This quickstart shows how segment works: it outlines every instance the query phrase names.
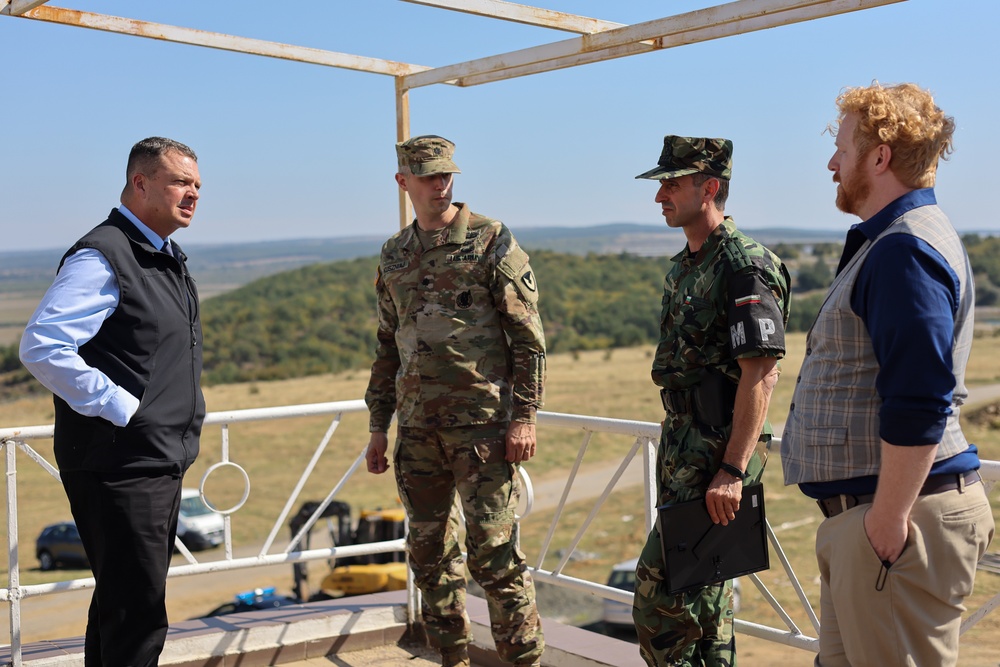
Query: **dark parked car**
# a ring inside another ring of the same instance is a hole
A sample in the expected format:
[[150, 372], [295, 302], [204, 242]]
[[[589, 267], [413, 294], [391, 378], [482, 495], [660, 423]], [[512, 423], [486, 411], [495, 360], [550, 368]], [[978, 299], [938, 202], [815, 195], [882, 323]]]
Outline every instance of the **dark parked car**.
[[85, 553], [77, 528], [73, 522], [60, 522], [48, 526], [43, 529], [36, 541], [36, 554], [41, 570], [47, 571], [53, 569], [59, 565], [89, 568], [89, 562]]
[[208, 613], [203, 617], [211, 617], [251, 611], [272, 609], [289, 605], [298, 604], [298, 601], [290, 597], [276, 594], [274, 586], [265, 588], [259, 588], [236, 595], [234, 601], [223, 604]]

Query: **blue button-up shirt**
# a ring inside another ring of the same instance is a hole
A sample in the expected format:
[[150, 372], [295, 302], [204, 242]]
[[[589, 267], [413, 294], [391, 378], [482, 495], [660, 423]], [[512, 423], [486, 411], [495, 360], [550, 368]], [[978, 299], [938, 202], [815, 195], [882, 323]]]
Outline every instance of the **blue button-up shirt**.
[[[125, 426], [138, 409], [140, 401], [110, 380], [104, 372], [88, 365], [79, 354], [79, 349], [96, 335], [104, 321], [113, 314], [119, 303], [120, 291], [115, 273], [101, 252], [91, 248], [83, 248], [67, 258], [30, 319], [20, 342], [19, 355], [23, 364], [44, 386], [64, 400], [75, 411], [83, 415], [101, 417], [118, 426]], [[165, 241], [137, 218], [123, 204], [117, 209], [137, 227], [156, 248], [162, 248]]]

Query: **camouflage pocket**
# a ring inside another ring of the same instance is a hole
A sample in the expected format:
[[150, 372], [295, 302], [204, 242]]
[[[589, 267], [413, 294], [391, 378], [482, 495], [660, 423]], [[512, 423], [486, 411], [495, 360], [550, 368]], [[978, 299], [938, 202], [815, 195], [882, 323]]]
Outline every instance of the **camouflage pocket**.
[[473, 443], [473, 448], [477, 456], [481, 463], [490, 464], [505, 462], [506, 450], [506, 443], [504, 439], [489, 438], [477, 441]]
[[467, 517], [467, 527], [471, 535], [475, 536], [480, 549], [492, 550], [512, 543], [514, 535], [514, 513], [511, 509], [498, 512], [482, 512], [473, 517]]

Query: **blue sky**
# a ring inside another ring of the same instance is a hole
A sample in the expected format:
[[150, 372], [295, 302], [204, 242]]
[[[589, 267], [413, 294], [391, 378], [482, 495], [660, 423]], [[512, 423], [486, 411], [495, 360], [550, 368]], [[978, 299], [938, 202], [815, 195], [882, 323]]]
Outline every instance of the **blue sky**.
[[[834, 187], [825, 168], [834, 140], [822, 131], [836, 116], [835, 97], [844, 86], [912, 81], [932, 90], [940, 107], [957, 119], [956, 152], [939, 172], [938, 199], [959, 230], [1000, 230], [1000, 217], [981, 209], [1000, 150], [997, 127], [1000, 3], [993, 0], [912, 0], [889, 6], [601, 63], [469, 88], [438, 86], [411, 91], [411, 132], [441, 134], [458, 143], [456, 199], [513, 227], [584, 226], [615, 222], [661, 223], [653, 183], [632, 178], [655, 164], [665, 134], [724, 136], [735, 141], [733, 184], [727, 212], [745, 229], [767, 226], [845, 229], [854, 221], [833, 208]], [[129, 146], [146, 135], [170, 136], [198, 151], [204, 188], [194, 224], [175, 237], [182, 244], [366, 235], [388, 236], [397, 229], [393, 79], [388, 77], [206, 49], [2, 16], [0, 20], [0, 81], [5, 119], [0, 155], [4, 178], [0, 220], [5, 250], [66, 247], [116, 206]], [[170, 3], [54, 0], [53, 5], [436, 67], [569, 38], [567, 34], [390, 0], [306, 0], [296, 3], [174, 0]], [[629, 24], [704, 7], [707, 2], [541, 0], [538, 6]]]

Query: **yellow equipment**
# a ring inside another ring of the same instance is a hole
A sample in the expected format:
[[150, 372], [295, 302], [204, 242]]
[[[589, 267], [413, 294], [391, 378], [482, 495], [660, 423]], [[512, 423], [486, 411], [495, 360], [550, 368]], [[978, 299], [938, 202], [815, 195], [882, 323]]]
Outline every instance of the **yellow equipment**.
[[335, 567], [323, 580], [320, 586], [323, 593], [332, 597], [356, 595], [387, 591], [401, 590], [406, 588], [407, 567], [405, 563], [386, 563], [382, 564], [348, 565]]
[[[400, 552], [331, 559], [331, 571], [322, 581], [319, 593], [309, 596], [306, 569], [303, 563], [295, 563], [294, 568], [296, 598], [305, 601], [405, 589], [407, 573], [404, 554]], [[320, 516], [327, 518], [332, 543], [337, 546], [375, 543], [403, 538], [405, 534], [405, 512], [402, 508], [361, 510], [356, 528], [350, 528], [350, 505], [341, 501], [332, 501]], [[320, 505], [311, 501], [304, 504], [297, 515], [290, 523], [293, 536]], [[310, 537], [308, 531], [303, 540], [303, 548], [309, 549]]]

